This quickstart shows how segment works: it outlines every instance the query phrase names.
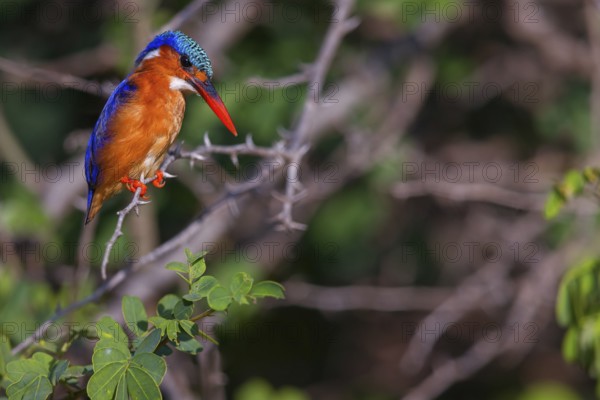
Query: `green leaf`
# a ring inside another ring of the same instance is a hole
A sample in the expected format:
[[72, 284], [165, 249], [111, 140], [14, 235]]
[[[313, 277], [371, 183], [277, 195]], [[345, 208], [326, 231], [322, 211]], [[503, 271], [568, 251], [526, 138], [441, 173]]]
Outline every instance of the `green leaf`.
[[162, 317], [158, 316], [154, 316], [149, 318], [149, 322], [153, 324], [156, 328], [162, 329], [166, 329], [166, 324], [168, 320]]
[[138, 297], [130, 296], [124, 296], [122, 300], [122, 311], [124, 319], [129, 329], [134, 333], [137, 338], [148, 330], [148, 318], [143, 303]]
[[187, 261], [189, 265], [192, 265], [196, 263], [201, 259], [203, 259], [206, 253], [206, 252], [197, 253], [193, 253], [190, 249], [186, 248], [184, 250], [186, 255]]
[[189, 319], [192, 314], [194, 309], [194, 305], [192, 302], [185, 300], [179, 300], [175, 306], [173, 310], [173, 315], [175, 319], [182, 320]]
[[555, 309], [556, 317], [558, 322], [561, 326], [565, 327], [569, 325], [574, 321], [575, 317], [572, 312], [572, 305], [570, 301], [568, 287], [564, 280], [559, 287], [557, 296]]
[[561, 210], [564, 206], [566, 202], [563, 196], [555, 189], [553, 189], [548, 196], [545, 203], [544, 210], [544, 214], [545, 218], [549, 220], [557, 216]]
[[117, 386], [123, 378], [127, 370], [128, 364], [126, 361], [121, 363], [108, 364], [94, 373], [90, 379], [87, 386], [87, 393], [92, 400], [113, 400], [117, 387]]
[[9, 385], [6, 392], [10, 400], [32, 399], [33, 400], [43, 400], [48, 398], [52, 392], [52, 384], [48, 378], [35, 372], [27, 372], [17, 381]]
[[161, 330], [161, 335], [164, 336], [166, 335], [170, 340], [176, 340], [177, 334], [179, 330], [179, 325], [177, 320], [169, 319], [165, 319], [161, 317], [150, 317], [150, 321], [155, 324], [155, 326]]
[[189, 320], [181, 320], [180, 322], [179, 320], [180, 327], [187, 333], [191, 336], [194, 336], [198, 334], [198, 328], [196, 324], [193, 321]]
[[574, 362], [578, 359], [579, 355], [579, 330], [575, 328], [570, 328], [566, 333], [563, 340], [562, 349], [563, 356], [567, 362]]
[[182, 297], [189, 301], [197, 301], [207, 297], [210, 290], [219, 284], [218, 280], [212, 276], [202, 276], [199, 280], [193, 283], [190, 290], [190, 293]]
[[512, 396], [513, 399], [518, 400], [581, 400], [582, 398], [573, 390], [568, 386], [564, 384], [550, 381], [548, 382], [539, 381], [541, 382], [531, 384], [517, 396]]
[[583, 176], [587, 183], [596, 184], [600, 181], [600, 169], [593, 167], [585, 167], [583, 171]]
[[208, 306], [217, 311], [223, 311], [227, 309], [230, 304], [232, 300], [232, 296], [226, 289], [219, 285], [217, 285], [211, 289], [208, 295]]
[[55, 361], [53, 357], [48, 354], [41, 352], [37, 352], [32, 355], [31, 360], [36, 361], [43, 369], [43, 373], [47, 375], [50, 374], [51, 369]]
[[136, 350], [135, 354], [148, 353], [153, 353], [156, 349], [162, 338], [161, 331], [160, 329], [154, 329], [141, 341]]
[[150, 353], [142, 353], [134, 356], [132, 360], [132, 365], [136, 365], [145, 370], [152, 378], [156, 384], [156, 385], [160, 385], [166, 373], [167, 366], [165, 360], [161, 357], [157, 355]]
[[162, 395], [158, 386], [151, 375], [144, 369], [133, 364], [127, 371], [127, 389], [130, 396], [133, 400], [153, 400], [162, 399]]
[[5, 336], [0, 334], [0, 376], [6, 375], [6, 364], [13, 360], [14, 358], [11, 352], [10, 344], [10, 340]]
[[100, 368], [92, 375], [88, 383], [87, 392], [92, 400], [119, 399], [158, 399], [162, 398], [158, 386], [161, 382], [166, 372], [166, 362], [160, 357], [151, 353], [140, 353], [131, 358], [116, 360], [106, 363], [95, 363], [94, 367], [99, 364]]
[[87, 375], [91, 375], [93, 372], [93, 368], [90, 364], [86, 366], [69, 366], [65, 372], [60, 378], [60, 380], [69, 383], [73, 383], [77, 382], [79, 378]]
[[50, 373], [51, 366], [53, 359], [49, 355], [39, 352], [33, 355], [31, 359], [21, 359], [13, 361], [7, 364], [6, 368], [7, 374], [7, 378], [14, 383], [20, 380], [28, 373], [34, 373], [43, 376], [48, 376]]
[[92, 357], [92, 364], [95, 372], [110, 364], [121, 363], [126, 362], [131, 356], [129, 350], [120, 343], [116, 343], [109, 339], [103, 339], [96, 343]]
[[178, 321], [174, 320], [168, 320], [166, 326], [166, 334], [169, 339], [175, 342], [176, 342], [177, 338], [177, 334], [179, 333], [180, 329], [180, 327]]
[[97, 337], [102, 340], [103, 339], [108, 339], [128, 345], [129, 339], [119, 324], [112, 318], [108, 316], [104, 316], [98, 321], [96, 325]]
[[197, 339], [185, 332], [180, 332], [178, 336], [178, 343], [176, 346], [177, 349], [183, 352], [195, 355], [204, 349], [202, 345]]
[[115, 392], [114, 400], [129, 400], [127, 389], [126, 374], [121, 374], [120, 379], [119, 379], [116, 387]]
[[166, 269], [184, 274], [188, 274], [189, 270], [188, 265], [185, 264], [181, 262], [171, 262], [166, 265]]
[[252, 287], [253, 283], [253, 278], [244, 272], [237, 272], [233, 277], [230, 286], [231, 295], [235, 301], [241, 304], [246, 304], [248, 303], [245, 297], [250, 291]]
[[170, 355], [173, 354], [173, 350], [166, 344], [162, 344], [156, 349], [155, 354], [159, 355], [160, 356], [165, 357]]
[[48, 376], [52, 384], [52, 385], [56, 385], [63, 375], [67, 370], [69, 365], [69, 361], [67, 360], [57, 360], [52, 367], [49, 376]]
[[38, 399], [42, 400], [47, 398], [52, 392], [52, 385], [48, 377], [55, 363], [54, 358], [42, 352], [38, 352], [33, 354], [30, 359], [16, 360], [11, 362], [6, 365], [7, 379], [10, 383], [7, 389], [7, 393], [10, 399]]
[[250, 294], [252, 296], [259, 298], [270, 297], [278, 299], [282, 299], [286, 297], [284, 293], [285, 289], [281, 284], [273, 281], [263, 281], [254, 285]]
[[585, 185], [585, 179], [583, 175], [580, 171], [574, 170], [570, 170], [565, 176], [559, 190], [568, 199], [572, 197], [582, 193], [584, 189]]
[[173, 311], [176, 305], [180, 300], [180, 298], [173, 294], [168, 294], [161, 298], [157, 306], [157, 311], [158, 315], [167, 319], [173, 319]]
[[193, 283], [197, 281], [205, 272], [206, 270], [206, 265], [205, 260], [203, 257], [198, 259], [194, 262], [190, 264], [190, 272], [189, 270], [190, 281]]
[[274, 394], [274, 391], [270, 384], [264, 380], [259, 378], [255, 378], [243, 384], [237, 391], [234, 397], [235, 400], [260, 400], [271, 399]]

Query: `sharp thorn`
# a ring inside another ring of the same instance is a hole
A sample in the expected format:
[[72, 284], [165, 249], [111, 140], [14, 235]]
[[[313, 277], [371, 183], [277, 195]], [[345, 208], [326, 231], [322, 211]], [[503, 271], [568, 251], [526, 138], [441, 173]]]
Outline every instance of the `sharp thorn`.
[[253, 141], [252, 135], [250, 134], [249, 133], [246, 137], [246, 143], [247, 147], [251, 149], [255, 147], [255, 145]]

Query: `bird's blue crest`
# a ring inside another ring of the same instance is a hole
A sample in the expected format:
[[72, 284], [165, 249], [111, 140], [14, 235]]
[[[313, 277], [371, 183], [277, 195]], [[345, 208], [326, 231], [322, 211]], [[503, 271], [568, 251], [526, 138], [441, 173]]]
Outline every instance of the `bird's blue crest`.
[[164, 45], [168, 45], [178, 52], [180, 55], [186, 54], [193, 65], [200, 70], [205, 72], [209, 78], [212, 78], [213, 73], [211, 63], [205, 51], [191, 38], [179, 31], [166, 31], [156, 36], [138, 56], [134, 64], [138, 66], [146, 56], [150, 52], [159, 48]]

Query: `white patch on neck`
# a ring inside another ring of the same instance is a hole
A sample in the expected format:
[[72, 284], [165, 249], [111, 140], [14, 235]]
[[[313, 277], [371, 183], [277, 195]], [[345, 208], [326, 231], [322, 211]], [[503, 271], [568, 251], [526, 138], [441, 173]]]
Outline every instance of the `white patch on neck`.
[[145, 57], [144, 56], [143, 61], [160, 56], [160, 48], [155, 49], [147, 53]]
[[195, 93], [195, 89], [189, 83], [182, 79], [177, 77], [170, 77], [170, 83], [169, 88], [173, 90], [191, 91]]

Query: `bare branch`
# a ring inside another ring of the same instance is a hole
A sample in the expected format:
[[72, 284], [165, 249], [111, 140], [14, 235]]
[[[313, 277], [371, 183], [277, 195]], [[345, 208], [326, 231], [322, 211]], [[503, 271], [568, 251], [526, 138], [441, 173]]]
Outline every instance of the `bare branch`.
[[115, 85], [107, 82], [101, 83], [93, 81], [89, 81], [82, 78], [70, 75], [31, 66], [0, 57], [0, 70], [27, 80], [36, 82], [55, 83], [63, 87], [72, 89], [98, 96], [108, 97], [114, 89]]
[[440, 181], [435, 182], [408, 181], [396, 184], [391, 190], [393, 195], [399, 199], [405, 199], [431, 195], [459, 202], [468, 201], [472, 201], [485, 202], [502, 206], [521, 210], [542, 211], [548, 193], [523, 192], [511, 190], [494, 184], [482, 183], [457, 183]]
[[[469, 378], [502, 354], [518, 349], [521, 356], [525, 354], [526, 350], [531, 348], [535, 341], [515, 340], [512, 335], [502, 335], [501, 340], [495, 341], [480, 339], [469, 350], [459, 357], [445, 361], [434, 370], [432, 374], [422, 381], [405, 396], [403, 400], [431, 400], [436, 398], [454, 384]], [[570, 260], [577, 256], [587, 246], [582, 244], [583, 240], [573, 242], [554, 253], [529, 273], [528, 278], [512, 305], [510, 312], [502, 331], [507, 333], [516, 321], [522, 324], [535, 321], [538, 314], [543, 311], [552, 311], [554, 288]], [[546, 310], [542, 308], [546, 305]]]
[[110, 256], [113, 248], [119, 238], [123, 235], [122, 228], [125, 218], [132, 210], [136, 209], [141, 204], [140, 199], [141, 188], [137, 188], [131, 201], [127, 207], [117, 213], [118, 217], [117, 223], [114, 231], [110, 239], [106, 244], [105, 250], [102, 261], [101, 266], [101, 276], [103, 280], [107, 280], [107, 275], [106, 271]]
[[[490, 262], [478, 269], [476, 273], [466, 278], [455, 290], [455, 294], [447, 299], [423, 319], [421, 326], [432, 326], [436, 324], [443, 325], [447, 323], [459, 321], [469, 310], [479, 309], [495, 302], [506, 303], [511, 300], [513, 289], [511, 282], [507, 279], [510, 271], [513, 266], [512, 262]], [[401, 368], [405, 373], [414, 374], [419, 372], [424, 366], [435, 346], [436, 340], [425, 341], [421, 340], [421, 336], [417, 333], [410, 342], [400, 362]], [[518, 227], [512, 224], [504, 229], [503, 236], [511, 241], [526, 242], [532, 240], [541, 233], [544, 227], [540, 222], [538, 217], [533, 217], [520, 219]]]
[[[359, 21], [356, 17], [351, 19], [349, 17], [354, 1], [352, 0], [339, 0], [335, 3], [339, 7], [336, 14], [337, 21], [332, 22], [323, 43], [316, 60], [308, 70], [308, 82], [315, 87], [318, 95], [317, 99], [320, 99], [325, 80], [326, 75], [337, 52], [337, 50], [344, 36], [350, 31], [358, 27]], [[292, 149], [300, 147], [305, 140], [305, 137], [310, 129], [311, 120], [318, 105], [310, 97], [305, 103], [299, 120], [292, 133], [292, 141], [290, 146]]]

